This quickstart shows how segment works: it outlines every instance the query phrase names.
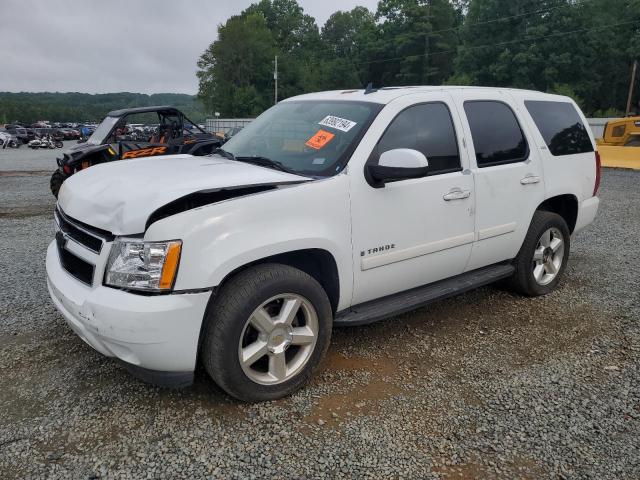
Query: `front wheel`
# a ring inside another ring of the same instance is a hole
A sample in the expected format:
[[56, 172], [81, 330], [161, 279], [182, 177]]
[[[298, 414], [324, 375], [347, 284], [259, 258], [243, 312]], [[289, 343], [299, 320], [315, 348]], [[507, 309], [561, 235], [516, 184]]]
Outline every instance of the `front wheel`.
[[570, 248], [570, 233], [565, 220], [559, 214], [543, 211], [536, 211], [522, 246], [514, 262], [516, 270], [509, 282], [513, 289], [525, 295], [534, 296], [544, 295], [552, 291], [558, 284], [567, 264]]
[[201, 356], [205, 369], [219, 386], [232, 396], [243, 401], [254, 402], [278, 399], [293, 393], [305, 384], [326, 353], [330, 342], [332, 326], [332, 310], [326, 293], [316, 280], [301, 270], [281, 264], [266, 264], [253, 267], [238, 274], [222, 287], [212, 307], [206, 314]]
[[66, 175], [58, 169], [52, 175], [50, 181], [50, 187], [51, 191], [55, 198], [57, 198], [61, 187], [65, 179], [66, 179]]
[[58, 148], [63, 148], [64, 145], [62, 141], [56, 141], [55, 143], [55, 147]]

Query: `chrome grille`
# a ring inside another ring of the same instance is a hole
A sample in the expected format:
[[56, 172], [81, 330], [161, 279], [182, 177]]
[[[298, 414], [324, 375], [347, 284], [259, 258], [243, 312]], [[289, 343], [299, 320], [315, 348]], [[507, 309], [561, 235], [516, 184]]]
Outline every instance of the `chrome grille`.
[[[113, 240], [113, 235], [108, 232], [92, 227], [75, 220], [63, 213], [61, 209], [56, 208], [54, 215], [57, 227], [56, 241], [60, 262], [64, 270], [81, 282], [89, 286], [93, 285], [95, 266], [89, 259], [95, 258], [95, 263], [105, 243]], [[81, 258], [76, 248], [67, 248], [70, 241], [91, 252]]]

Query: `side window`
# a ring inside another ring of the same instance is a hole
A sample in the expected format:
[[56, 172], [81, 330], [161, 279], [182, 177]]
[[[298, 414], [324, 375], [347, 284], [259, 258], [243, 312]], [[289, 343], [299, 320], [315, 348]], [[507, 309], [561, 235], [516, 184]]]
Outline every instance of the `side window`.
[[525, 105], [535, 123], [552, 155], [557, 156], [569, 155], [590, 152], [594, 151], [589, 135], [575, 108], [571, 103], [565, 102], [541, 101], [525, 101]]
[[485, 167], [502, 164], [520, 162], [527, 159], [529, 151], [526, 140], [514, 113], [510, 107], [500, 101], [486, 101], [471, 101], [465, 102], [464, 107], [471, 131], [478, 167]]
[[461, 170], [460, 159], [454, 126], [448, 107], [443, 103], [437, 102], [416, 105], [408, 108], [398, 114], [391, 123], [381, 138], [374, 152], [374, 158], [376, 163], [380, 155], [386, 151], [398, 148], [408, 148], [418, 150], [425, 155], [429, 163], [429, 175], [445, 173]]

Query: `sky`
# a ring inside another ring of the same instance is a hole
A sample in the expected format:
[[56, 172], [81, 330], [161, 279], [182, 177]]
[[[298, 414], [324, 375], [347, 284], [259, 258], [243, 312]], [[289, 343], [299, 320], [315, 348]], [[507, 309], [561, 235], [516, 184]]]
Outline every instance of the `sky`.
[[[253, 2], [248, 0], [0, 0], [0, 91], [19, 92], [23, 91], [36, 92], [46, 91], [100, 93], [114, 92], [169, 93], [197, 94], [196, 61], [217, 35], [217, 26], [231, 16], [239, 13]], [[334, 11], [349, 10], [359, 4], [375, 11], [377, 0], [297, 0], [307, 13], [314, 17], [320, 28]]]

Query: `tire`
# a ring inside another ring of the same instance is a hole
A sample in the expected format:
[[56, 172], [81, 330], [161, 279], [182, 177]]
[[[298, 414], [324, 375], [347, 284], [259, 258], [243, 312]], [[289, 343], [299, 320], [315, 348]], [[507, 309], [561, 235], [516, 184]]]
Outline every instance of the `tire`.
[[[282, 264], [263, 264], [242, 271], [224, 284], [205, 316], [203, 336], [200, 356], [205, 369], [215, 382], [230, 395], [245, 402], [258, 402], [278, 399], [293, 393], [306, 383], [325, 355], [329, 347], [333, 322], [331, 305], [326, 293], [316, 280], [301, 270]], [[277, 315], [283, 315], [286, 306], [296, 313], [290, 328]], [[257, 359], [242, 363], [240, 357], [251, 346], [259, 347], [259, 353], [248, 358]], [[278, 359], [283, 359], [285, 366], [278, 369]], [[315, 329], [315, 335], [308, 334]], [[300, 306], [296, 308], [296, 302], [300, 302]], [[267, 313], [266, 317], [258, 313]], [[264, 320], [265, 324], [257, 328]], [[268, 330], [275, 325], [276, 329]]]
[[50, 181], [50, 187], [51, 191], [55, 198], [58, 198], [59, 191], [63, 183], [66, 178], [65, 174], [59, 170], [56, 170], [52, 175]]
[[63, 142], [59, 141], [56, 141], [54, 145], [55, 145], [56, 148], [63, 148], [64, 145]]
[[[553, 291], [559, 282], [566, 267], [570, 250], [570, 231], [565, 221], [560, 215], [550, 212], [536, 210], [522, 246], [514, 262], [515, 272], [507, 283], [511, 289], [528, 296], [536, 296], [545, 295]], [[562, 243], [557, 243], [557, 238]]]

